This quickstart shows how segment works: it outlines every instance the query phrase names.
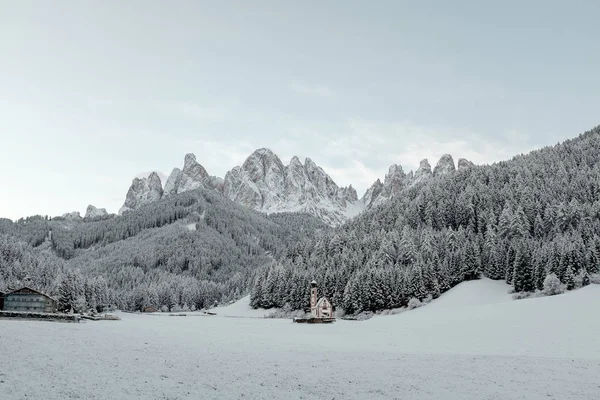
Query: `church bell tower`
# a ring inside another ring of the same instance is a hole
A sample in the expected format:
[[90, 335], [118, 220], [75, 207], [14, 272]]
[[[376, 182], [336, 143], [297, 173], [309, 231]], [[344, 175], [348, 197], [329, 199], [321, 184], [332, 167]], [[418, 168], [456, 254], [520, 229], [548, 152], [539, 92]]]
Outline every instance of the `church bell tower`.
[[311, 315], [314, 317], [318, 316], [317, 315], [317, 308], [316, 310], [317, 302], [317, 285], [316, 281], [313, 280], [311, 283], [310, 296], [310, 303]]

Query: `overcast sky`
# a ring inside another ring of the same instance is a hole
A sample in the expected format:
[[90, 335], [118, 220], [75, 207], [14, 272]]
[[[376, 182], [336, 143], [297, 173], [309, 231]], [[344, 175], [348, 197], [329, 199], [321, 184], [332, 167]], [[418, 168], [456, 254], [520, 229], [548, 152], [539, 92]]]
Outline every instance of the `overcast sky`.
[[491, 163], [578, 135], [600, 123], [600, 1], [549, 1], [297, 1], [21, 1], [0, 1], [0, 170], [3, 178], [0, 190], [0, 217], [16, 218], [34, 214], [58, 215], [75, 210], [83, 212], [89, 203], [115, 213], [122, 204], [133, 176], [155, 170], [167, 174], [175, 167], [182, 167], [185, 153], [193, 152], [210, 174], [222, 176], [260, 146], [271, 148], [287, 164], [293, 155], [309, 157], [325, 169], [339, 185], [353, 184], [361, 196], [375, 179], [383, 178], [390, 164], [398, 163], [407, 171], [415, 169], [422, 158], [429, 158], [432, 167], [444, 152], [480, 163]]

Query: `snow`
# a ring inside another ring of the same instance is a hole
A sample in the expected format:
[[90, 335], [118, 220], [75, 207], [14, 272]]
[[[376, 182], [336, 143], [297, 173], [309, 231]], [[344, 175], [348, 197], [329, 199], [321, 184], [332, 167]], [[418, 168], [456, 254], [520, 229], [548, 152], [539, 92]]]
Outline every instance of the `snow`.
[[392, 316], [374, 318], [365, 322], [339, 321], [330, 325], [293, 324], [290, 320], [227, 317], [253, 317], [247, 298], [215, 310], [218, 316], [201, 318], [171, 317], [156, 318], [149, 315], [120, 313], [122, 320], [71, 324], [31, 321], [0, 320], [0, 398], [91, 399], [301, 399], [584, 399], [598, 398], [600, 391], [600, 320], [594, 314], [600, 301], [600, 285], [594, 285], [559, 296], [510, 301], [501, 283], [483, 280], [461, 284], [427, 306]]
[[251, 318], [263, 318], [277, 310], [275, 309], [266, 310], [264, 309], [252, 309], [249, 304], [250, 304], [250, 296], [247, 296], [229, 305], [217, 307], [210, 310], [211, 312], [215, 312], [218, 316], [230, 317]]
[[476, 306], [486, 304], [509, 302], [513, 301], [512, 296], [508, 293], [512, 287], [503, 281], [497, 281], [486, 278], [475, 281], [467, 281], [461, 283], [451, 290], [443, 294], [437, 299], [428, 304], [428, 310], [440, 308], [455, 308], [467, 306]]

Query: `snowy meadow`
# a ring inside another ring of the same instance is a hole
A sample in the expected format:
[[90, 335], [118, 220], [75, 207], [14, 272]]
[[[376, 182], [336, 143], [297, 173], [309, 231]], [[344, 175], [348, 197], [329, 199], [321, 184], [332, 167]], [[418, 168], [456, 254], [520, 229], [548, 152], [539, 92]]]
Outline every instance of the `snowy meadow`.
[[515, 301], [507, 293], [508, 285], [485, 279], [460, 284], [429, 305], [393, 316], [378, 316], [362, 322], [340, 320], [330, 325], [298, 325], [289, 320], [261, 318], [262, 311], [250, 310], [246, 298], [230, 306], [216, 309], [217, 316], [190, 315], [185, 317], [120, 313], [122, 320], [72, 324], [28, 321], [0, 320], [0, 399], [274, 399], [594, 399], [600, 394], [600, 320], [591, 315], [600, 303], [600, 285], [593, 285], [563, 295]]

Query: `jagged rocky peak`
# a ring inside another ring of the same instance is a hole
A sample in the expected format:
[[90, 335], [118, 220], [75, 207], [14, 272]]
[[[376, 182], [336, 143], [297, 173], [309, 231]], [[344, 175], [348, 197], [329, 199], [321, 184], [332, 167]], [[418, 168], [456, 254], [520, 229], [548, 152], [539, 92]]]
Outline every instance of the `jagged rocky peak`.
[[348, 201], [353, 202], [357, 202], [358, 200], [358, 196], [356, 190], [351, 186], [353, 185], [350, 185], [347, 187], [340, 188], [340, 193], [342, 198]]
[[213, 189], [221, 193], [223, 192], [223, 179], [209, 175], [206, 169], [199, 163], [198, 164], [195, 154], [187, 153], [184, 159], [184, 165], [182, 170], [178, 168], [174, 168], [169, 176], [165, 185], [164, 196], [170, 196], [201, 188], [208, 189]]
[[81, 220], [82, 218], [79, 211], [74, 211], [72, 212], [63, 214], [62, 217], [63, 218], [69, 220]]
[[263, 181], [268, 186], [275, 186], [279, 183], [283, 183], [284, 170], [284, 166], [278, 156], [269, 149], [265, 148], [261, 148], [253, 152], [245, 161], [242, 165], [242, 170], [248, 173], [252, 180], [255, 182]]
[[182, 172], [179, 168], [174, 168], [171, 173], [168, 177], [164, 187], [164, 196], [176, 195], [178, 189], [180, 185]]
[[104, 208], [96, 208], [96, 207], [92, 205], [88, 205], [87, 209], [86, 210], [85, 218], [90, 218], [107, 217], [108, 213], [106, 209]]
[[307, 179], [306, 169], [305, 171], [304, 165], [296, 155], [291, 160], [287, 168], [286, 179], [286, 192], [292, 192], [304, 187], [306, 183]]
[[245, 160], [241, 167], [235, 167], [225, 175], [224, 195], [233, 201], [253, 209], [269, 213], [276, 212], [306, 212], [316, 216], [333, 225], [338, 225], [357, 213], [358, 206], [353, 203], [359, 203], [356, 191], [350, 186], [346, 188], [339, 188], [327, 173], [308, 157], [303, 163], [295, 155], [286, 167], [277, 155], [269, 149], [263, 148], [255, 151]]
[[187, 153], [184, 159], [184, 165], [182, 173], [189, 176], [195, 180], [200, 181], [208, 177], [209, 175], [205, 168], [197, 162], [195, 155], [191, 153]]
[[262, 210], [267, 205], [275, 203], [283, 196], [284, 190], [284, 185], [285, 169], [279, 157], [270, 150], [265, 148], [261, 148], [253, 152], [244, 162], [241, 167], [236, 167], [227, 173], [225, 177], [223, 194], [233, 201], [241, 204], [253, 209]]
[[362, 200], [365, 206], [368, 208], [375, 206], [393, 197], [404, 189], [409, 184], [412, 177], [412, 172], [407, 176], [400, 165], [394, 164], [389, 167], [383, 183], [378, 179], [365, 193]]
[[402, 189], [405, 185], [405, 181], [406, 175], [400, 165], [393, 164], [389, 168], [388, 172], [385, 177], [384, 184], [384, 188], [391, 192], [396, 192]]
[[[368, 189], [362, 199], [365, 207], [371, 208], [399, 195], [406, 188], [412, 187], [417, 184], [428, 179], [433, 176], [441, 176], [456, 170], [453, 159], [451, 155], [446, 154], [441, 157], [433, 171], [427, 159], [421, 160], [418, 168], [416, 171], [405, 174], [401, 166], [395, 164], [391, 165], [383, 183], [378, 180]], [[474, 164], [461, 158], [459, 161], [459, 168], [465, 168]]]
[[310, 158], [305, 158], [305, 167], [308, 177], [308, 178], [317, 191], [321, 194], [328, 197], [336, 197], [339, 190], [339, 188], [335, 183], [324, 170], [313, 162]]
[[380, 195], [383, 189], [383, 184], [378, 178], [368, 190], [364, 193], [362, 200], [364, 204], [367, 208], [372, 206], [375, 201]]
[[414, 174], [412, 182], [413, 185], [418, 183], [432, 176], [432, 170], [430, 165], [427, 159], [423, 159], [420, 163], [419, 167]]
[[124, 204], [119, 211], [120, 215], [138, 208], [144, 205], [160, 200], [163, 195], [163, 189], [161, 180], [156, 172], [152, 172], [147, 178], [135, 178], [133, 181], [131, 186], [128, 191]]
[[457, 169], [460, 170], [467, 169], [475, 165], [474, 164], [474, 163], [464, 158], [459, 158], [458, 162], [457, 166], [458, 165]]
[[451, 172], [454, 172], [456, 168], [452, 156], [449, 154], [444, 154], [440, 159], [437, 164], [433, 172], [433, 176], [439, 176], [444, 175]]

